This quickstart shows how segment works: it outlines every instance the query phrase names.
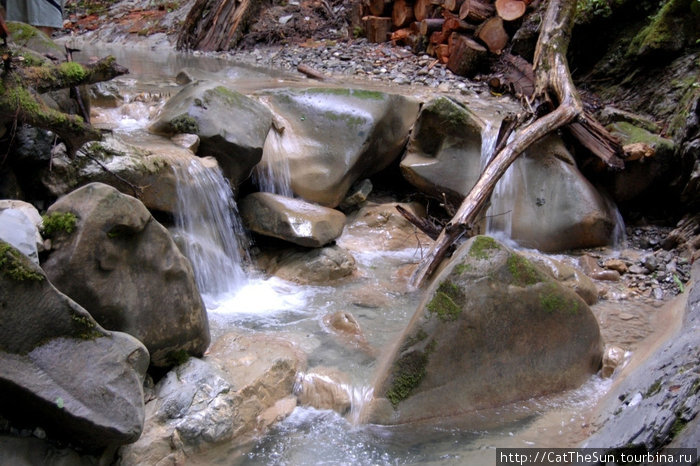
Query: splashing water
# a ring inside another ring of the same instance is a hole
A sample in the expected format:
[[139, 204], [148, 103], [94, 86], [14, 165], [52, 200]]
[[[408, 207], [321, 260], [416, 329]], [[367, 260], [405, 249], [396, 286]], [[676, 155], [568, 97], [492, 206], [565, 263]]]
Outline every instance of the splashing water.
[[242, 267], [244, 260], [249, 260], [246, 249], [248, 241], [238, 213], [231, 188], [218, 167], [210, 167], [195, 158], [182, 165], [173, 166], [177, 183], [178, 211], [176, 217], [176, 223], [180, 233], [185, 253], [192, 263], [197, 284], [208, 308], [216, 296], [232, 293], [246, 282], [246, 275]]
[[253, 180], [256, 185], [263, 192], [267, 192], [277, 194], [288, 197], [293, 197], [293, 192], [291, 186], [291, 179], [289, 162], [285, 154], [287, 153], [283, 139], [283, 135], [273, 128], [271, 129], [265, 142], [262, 159], [256, 166], [253, 172]]
[[494, 152], [497, 140], [499, 130], [499, 126], [490, 120], [487, 120], [486, 125], [482, 131], [481, 136], [482, 143], [481, 145], [480, 166], [482, 173], [490, 161], [495, 156]]

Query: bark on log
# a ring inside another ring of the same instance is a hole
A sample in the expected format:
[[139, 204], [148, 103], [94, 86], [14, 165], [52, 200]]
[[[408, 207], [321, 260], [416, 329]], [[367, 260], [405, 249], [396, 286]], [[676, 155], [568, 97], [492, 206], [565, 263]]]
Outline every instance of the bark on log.
[[449, 60], [450, 54], [449, 45], [444, 43], [440, 43], [442, 44], [437, 45], [435, 49], [436, 53], [436, 57], [439, 59], [442, 64], [447, 64]]
[[480, 25], [475, 34], [487, 47], [489, 51], [495, 54], [500, 54], [505, 46], [508, 44], [509, 37], [503, 26], [503, 20], [499, 17], [492, 17]]
[[386, 11], [388, 14], [388, 8], [391, 3], [391, 0], [367, 0], [367, 5], [371, 16], [383, 16]]
[[487, 56], [487, 49], [469, 37], [456, 33], [452, 33], [450, 40], [453, 44], [450, 53], [450, 57], [447, 64], [447, 68], [457, 75], [469, 77], [475, 76], [480, 70]]
[[228, 50], [236, 44], [245, 32], [248, 22], [257, 15], [263, 2], [255, 0], [196, 0], [186, 18], [177, 41], [177, 50], [189, 50], [194, 49], [206, 51], [213, 51]]
[[537, 119], [516, 131], [511, 142], [493, 158], [452, 219], [443, 230], [416, 270], [411, 281], [414, 286], [420, 286], [435, 271], [450, 247], [458, 238], [468, 233], [481, 211], [488, 201], [495, 185], [515, 159], [532, 144], [554, 130], [574, 120], [583, 113], [583, 107], [570, 75], [566, 55], [575, 14], [576, 2], [568, 0], [550, 0], [547, 7], [534, 57], [536, 77], [536, 98], [558, 102], [558, 106], [551, 112]]
[[414, 16], [417, 21], [422, 21], [429, 17], [433, 10], [434, 6], [429, 0], [416, 0], [414, 7]]
[[619, 140], [613, 136], [591, 115], [587, 112], [585, 112], [577, 121], [570, 124], [566, 127], [570, 134], [574, 137], [584, 146], [606, 163], [610, 167], [620, 169], [624, 168], [624, 162], [621, 156], [624, 152]]
[[464, 1], [465, 0], [444, 0], [443, 2], [443, 6], [447, 11], [456, 12], [458, 11]]
[[419, 26], [419, 32], [421, 35], [428, 36], [437, 31], [441, 31], [444, 23], [446, 19], [440, 18], [431, 18], [420, 21]]
[[396, 0], [393, 5], [392, 10], [392, 23], [395, 28], [401, 28], [407, 25], [412, 21], [414, 17], [413, 10], [413, 5], [408, 4], [406, 0]]
[[477, 23], [481, 22], [489, 18], [495, 14], [495, 7], [487, 0], [464, 0], [460, 7], [459, 14], [459, 19], [470, 21]]
[[368, 41], [375, 43], [379, 43], [388, 41], [390, 36], [392, 20], [390, 17], [383, 17], [369, 16], [364, 18], [365, 20], [365, 29]]

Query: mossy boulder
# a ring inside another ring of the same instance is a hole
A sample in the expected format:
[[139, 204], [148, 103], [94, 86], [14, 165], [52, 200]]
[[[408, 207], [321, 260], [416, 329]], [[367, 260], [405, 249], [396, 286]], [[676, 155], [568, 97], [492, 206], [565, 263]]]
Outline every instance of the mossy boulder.
[[124, 333], [106, 331], [81, 307], [56, 289], [48, 280], [41, 268], [7, 243], [0, 240], [0, 357], [0, 416], [9, 420], [17, 428], [43, 428], [51, 438], [88, 448], [96, 448], [133, 442], [140, 436], [144, 420], [144, 411], [142, 386], [149, 359], [147, 349], [134, 338]]
[[306, 200], [330, 207], [337, 207], [356, 180], [370, 176], [384, 169], [401, 154], [419, 109], [418, 101], [410, 97], [360, 89], [336, 88], [312, 88], [308, 89], [285, 89], [268, 92], [263, 97], [277, 118], [276, 131], [272, 131], [266, 141], [261, 166], [275, 173], [279, 170], [276, 166], [288, 163], [292, 192]]
[[101, 325], [108, 329], [129, 333], [145, 344], [151, 354], [151, 364], [160, 367], [168, 367], [175, 364], [178, 354], [202, 355], [209, 343], [208, 319], [194, 277], [190, 263], [178, 249], [167, 230], [155, 220], [141, 202], [102, 183], [90, 183], [61, 198], [47, 210], [49, 216], [57, 212], [73, 214], [77, 220], [74, 231], [57, 230], [52, 239], [52, 248], [42, 266], [56, 287], [86, 308]]
[[516, 402], [576, 387], [597, 371], [601, 362], [603, 347], [597, 321], [584, 301], [572, 291], [561, 285], [536, 264], [489, 237], [477, 236], [461, 246], [445, 268], [431, 283], [420, 306], [393, 350], [380, 367], [372, 401], [364, 417], [370, 422], [385, 424], [401, 424], [455, 417], [468, 418], [478, 424], [479, 412]]
[[195, 81], [185, 86], [167, 102], [150, 128], [155, 133], [170, 135], [183, 133], [196, 134], [200, 139], [198, 155], [215, 157], [221, 166], [225, 176], [237, 185], [249, 176], [253, 168], [261, 159], [265, 140], [272, 124], [272, 116], [269, 110], [259, 102], [248, 97], [215, 81]]
[[664, 3], [663, 7], [652, 17], [650, 22], [634, 37], [627, 50], [628, 56], [660, 58], [678, 53], [685, 47], [696, 43], [700, 36], [698, 25], [700, 21], [700, 7], [697, 0], [671, 0]]
[[611, 193], [617, 202], [626, 202], [648, 193], [654, 186], [658, 186], [663, 180], [667, 180], [676, 169], [676, 159], [675, 154], [676, 146], [672, 140], [663, 137], [627, 122], [619, 121], [607, 126], [609, 131], [624, 144], [643, 143], [651, 147], [655, 151], [652, 157], [626, 163], [624, 170], [614, 175]]
[[421, 191], [440, 198], [444, 192], [453, 203], [458, 204], [469, 192], [478, 179], [481, 172], [482, 131], [487, 124], [467, 108], [447, 97], [439, 97], [426, 103], [422, 108], [409, 142], [408, 147], [400, 165], [403, 176]]
[[8, 21], [7, 24], [10, 35], [10, 40], [19, 47], [31, 50], [41, 55], [48, 54], [58, 57], [62, 57], [65, 53], [64, 48], [58, 45], [47, 35], [38, 29], [28, 24], [14, 21]]
[[[96, 182], [107, 184], [126, 194], [133, 196], [137, 194], [139, 198], [149, 210], [164, 212], [172, 214], [176, 213], [178, 208], [176, 166], [185, 166], [196, 158], [209, 166], [217, 164], [214, 159], [197, 158], [190, 150], [165, 140], [148, 141], [138, 147], [122, 141], [110, 135], [106, 135], [103, 141], [85, 144], [72, 159], [65, 154], [54, 157], [50, 167], [47, 163], [40, 171], [40, 180], [44, 187], [54, 196], [59, 197], [67, 194], [81, 186]], [[134, 192], [133, 186], [139, 187], [139, 193]], [[187, 179], [179, 182], [187, 183]]]

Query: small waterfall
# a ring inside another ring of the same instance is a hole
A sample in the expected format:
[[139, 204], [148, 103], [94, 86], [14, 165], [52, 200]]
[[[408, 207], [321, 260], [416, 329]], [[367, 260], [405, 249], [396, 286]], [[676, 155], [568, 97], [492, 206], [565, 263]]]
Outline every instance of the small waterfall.
[[[507, 170], [503, 176], [497, 183], [491, 196], [491, 205], [487, 210], [486, 233], [491, 234], [498, 232], [503, 232], [507, 237], [511, 237], [512, 223], [512, 215], [507, 212], [497, 211], [499, 205], [504, 205], [503, 200], [514, 198], [514, 176], [515, 168], [513, 163]], [[496, 145], [500, 124], [495, 124], [489, 120], [482, 133], [481, 167], [482, 173], [490, 161], [496, 154], [493, 153]]]
[[348, 413], [347, 418], [351, 425], [357, 426], [366, 422], [363, 418], [365, 409], [373, 397], [373, 388], [369, 386], [348, 386], [347, 389], [350, 396], [351, 404], [350, 412]]
[[242, 268], [242, 264], [247, 255], [248, 242], [245, 231], [240, 220], [230, 185], [224, 178], [218, 166], [206, 166], [202, 160], [195, 158], [182, 165], [173, 165], [177, 184], [178, 208], [176, 223], [181, 235], [185, 253], [193, 265], [197, 284], [206, 301], [223, 294], [231, 293], [246, 283], [246, 275]]
[[291, 180], [289, 162], [287, 158], [283, 140], [283, 134], [272, 128], [269, 132], [264, 145], [263, 154], [261, 162], [257, 164], [253, 172], [253, 180], [260, 191], [282, 195], [288, 197], [293, 197], [293, 193], [291, 187]]
[[499, 131], [500, 123], [497, 126], [492, 120], [487, 120], [486, 125], [481, 133], [481, 138], [482, 142], [481, 146], [480, 163], [481, 172], [483, 172], [490, 161], [495, 155], [493, 152], [495, 148]]

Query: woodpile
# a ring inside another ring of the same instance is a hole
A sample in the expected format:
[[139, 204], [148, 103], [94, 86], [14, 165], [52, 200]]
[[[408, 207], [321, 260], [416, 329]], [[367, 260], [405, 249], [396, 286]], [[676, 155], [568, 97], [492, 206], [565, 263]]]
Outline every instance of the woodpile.
[[425, 53], [435, 57], [437, 61], [446, 65], [455, 74], [472, 77], [484, 69], [489, 54], [500, 55], [508, 44], [509, 36], [505, 28], [508, 22], [515, 21], [524, 16], [530, 0], [363, 0], [361, 13], [362, 26], [369, 41], [374, 42], [390, 41], [396, 44], [411, 46], [416, 53]]

